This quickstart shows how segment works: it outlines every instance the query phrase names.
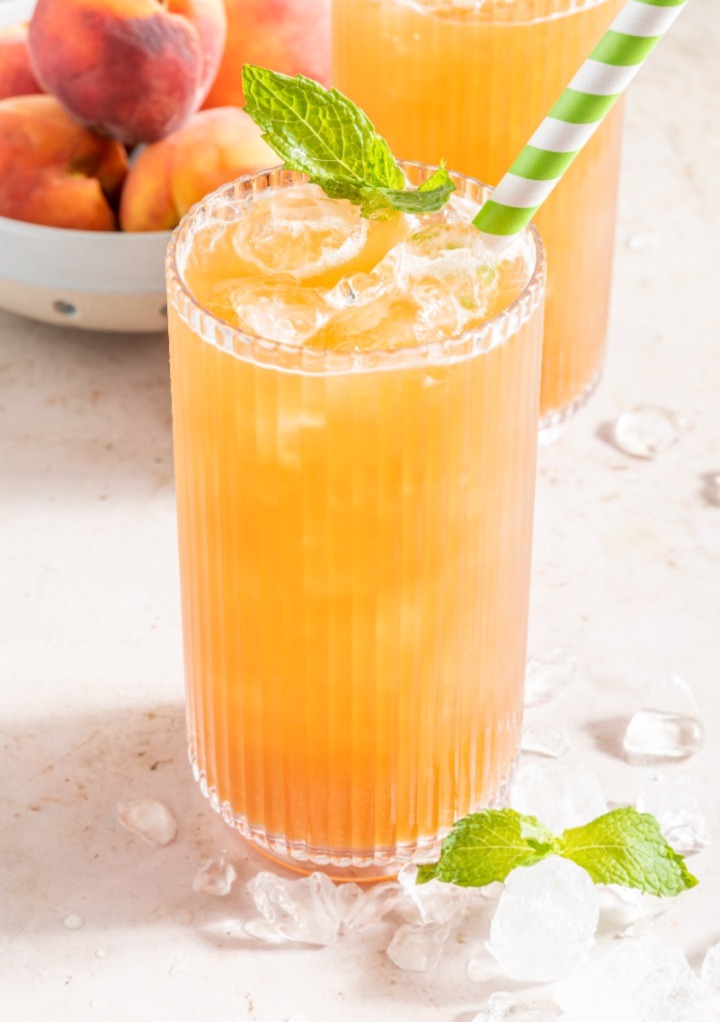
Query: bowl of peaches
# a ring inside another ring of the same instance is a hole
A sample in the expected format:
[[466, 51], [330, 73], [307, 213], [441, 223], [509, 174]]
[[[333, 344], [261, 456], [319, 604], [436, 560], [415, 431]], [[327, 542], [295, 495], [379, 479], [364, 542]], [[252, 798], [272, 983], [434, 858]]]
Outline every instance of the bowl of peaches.
[[[277, 162], [254, 124], [238, 106], [207, 104], [222, 64], [232, 0], [4, 0], [0, 4], [0, 308], [41, 321], [96, 330], [147, 331], [165, 330], [164, 255], [170, 232], [193, 204], [223, 183]], [[224, 74], [240, 79], [241, 64], [233, 58]]]

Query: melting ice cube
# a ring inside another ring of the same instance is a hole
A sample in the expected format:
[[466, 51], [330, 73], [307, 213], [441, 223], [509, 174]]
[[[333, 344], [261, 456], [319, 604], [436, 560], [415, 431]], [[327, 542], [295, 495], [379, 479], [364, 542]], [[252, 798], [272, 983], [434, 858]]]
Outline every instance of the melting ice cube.
[[642, 708], [633, 715], [628, 724], [623, 743], [626, 760], [636, 763], [650, 763], [655, 761], [683, 759], [700, 750], [704, 740], [704, 732], [698, 707], [689, 685], [676, 674], [652, 684], [644, 694]]
[[418, 972], [430, 971], [436, 966], [440, 958], [444, 944], [449, 936], [449, 926], [440, 924], [415, 926], [403, 923], [396, 931], [387, 949], [387, 954], [393, 963], [405, 971]]
[[203, 862], [197, 872], [193, 882], [193, 889], [198, 893], [219, 897], [227, 896], [231, 890], [237, 874], [226, 853], [222, 853]]

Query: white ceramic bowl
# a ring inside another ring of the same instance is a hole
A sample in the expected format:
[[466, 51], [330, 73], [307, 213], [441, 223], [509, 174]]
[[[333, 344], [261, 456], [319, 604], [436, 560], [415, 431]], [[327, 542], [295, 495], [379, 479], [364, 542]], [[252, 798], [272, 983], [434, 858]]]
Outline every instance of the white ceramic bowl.
[[[41, 321], [94, 330], [144, 332], [166, 329], [164, 255], [170, 236], [169, 232], [130, 233], [79, 231], [45, 227], [0, 217], [0, 308]], [[33, 0], [1, 0], [0, 5], [0, 26], [29, 19], [34, 5]]]

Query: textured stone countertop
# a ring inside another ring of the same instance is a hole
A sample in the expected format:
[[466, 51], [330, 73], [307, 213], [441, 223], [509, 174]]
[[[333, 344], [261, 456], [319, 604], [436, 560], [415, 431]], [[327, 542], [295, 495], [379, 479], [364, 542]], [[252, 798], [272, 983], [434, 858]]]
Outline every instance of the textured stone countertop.
[[[2, 765], [0, 771], [0, 1004], [8, 1021], [281, 1022], [296, 1014], [307, 1020], [469, 1022], [492, 989], [515, 989], [508, 981], [469, 982], [465, 964], [483, 935], [482, 924], [467, 924], [433, 973], [415, 975], [397, 970], [383, 953], [393, 930], [385, 922], [325, 949], [262, 947], [239, 932], [249, 912], [245, 882], [267, 864], [213, 815], [191, 779], [185, 749], [166, 338], [61, 331], [0, 313], [0, 591]], [[569, 725], [574, 747], [568, 759], [598, 771], [610, 800], [633, 800], [645, 771], [626, 764], [618, 753], [623, 727], [647, 682], [675, 671], [692, 684], [706, 720], [704, 751], [666, 774], [699, 773], [715, 794], [720, 768], [720, 508], [708, 501], [707, 475], [720, 472], [720, 11], [716, 0], [693, 0], [629, 96], [609, 361], [601, 388], [560, 440], [540, 454], [530, 651], [561, 645], [576, 651], [584, 677], [546, 711]], [[691, 860], [702, 885], [672, 903], [656, 927], [658, 937], [682, 945], [695, 965], [708, 945], [720, 939], [720, 832], [712, 846]], [[606, 441], [606, 424], [640, 402], [675, 409], [694, 425], [656, 461], [633, 460]], [[114, 819], [117, 801], [146, 794], [166, 801], [180, 822], [177, 840], [158, 851], [120, 828]], [[240, 877], [229, 899], [211, 899], [192, 892], [199, 860], [228, 847]], [[76, 930], [63, 925], [69, 915], [84, 921]]]

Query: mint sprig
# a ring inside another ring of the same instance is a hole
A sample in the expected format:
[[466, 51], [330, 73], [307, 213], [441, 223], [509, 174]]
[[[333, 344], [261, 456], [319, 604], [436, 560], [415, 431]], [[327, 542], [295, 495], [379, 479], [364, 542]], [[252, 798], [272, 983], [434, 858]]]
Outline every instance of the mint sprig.
[[363, 215], [372, 218], [385, 217], [394, 210], [418, 214], [434, 212], [443, 207], [456, 187], [443, 166], [417, 189], [406, 189], [404, 175], [393, 156], [387, 143], [375, 130], [369, 119], [351, 100], [335, 89], [328, 90], [316, 82], [300, 75], [293, 77], [247, 64], [243, 68], [243, 85], [246, 102], [245, 110], [262, 129], [264, 138], [289, 169], [304, 173], [331, 198], [346, 199], [360, 207]]
[[534, 817], [522, 815], [511, 809], [490, 810], [470, 815], [457, 822], [443, 843], [439, 862], [419, 867], [417, 883], [422, 884], [433, 879], [462, 886], [482, 886], [502, 880], [517, 866], [530, 866], [551, 855], [567, 858], [586, 870], [595, 883], [614, 884], [634, 888], [658, 896], [674, 896], [696, 885], [698, 881], [687, 869], [683, 856], [675, 852], [665, 839], [655, 817], [626, 806], [612, 811], [583, 826], [569, 829], [556, 837]]

